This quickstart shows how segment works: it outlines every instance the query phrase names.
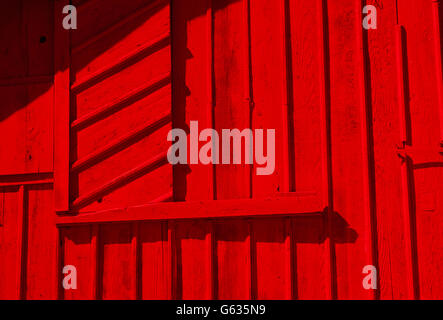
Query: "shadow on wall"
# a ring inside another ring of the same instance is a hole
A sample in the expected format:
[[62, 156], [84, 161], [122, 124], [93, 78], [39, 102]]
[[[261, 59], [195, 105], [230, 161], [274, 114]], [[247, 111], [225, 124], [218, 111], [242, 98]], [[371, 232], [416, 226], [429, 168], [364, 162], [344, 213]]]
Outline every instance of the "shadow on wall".
[[[25, 136], [22, 146], [10, 150], [17, 153], [15, 162], [20, 161], [25, 162], [22, 166], [31, 172], [38, 171], [51, 171], [52, 163], [52, 156], [45, 156], [45, 170], [38, 170], [26, 164], [25, 155], [19, 154], [28, 149], [27, 144], [51, 145], [44, 150], [49, 155], [52, 151], [52, 136], [53, 75], [69, 66], [55, 66], [54, 61], [59, 48], [54, 48], [54, 30], [63, 26], [55, 21], [55, 14], [65, 15], [61, 12], [55, 12], [53, 0], [31, 1], [27, 0], [1, 1], [0, 6], [0, 38], [5, 45], [0, 50], [0, 98], [2, 102], [0, 110], [0, 133], [10, 133], [2, 136]], [[99, 57], [112, 50], [159, 11], [182, 0], [134, 0], [130, 1], [118, 0], [73, 0], [72, 4], [76, 6], [78, 18], [78, 30], [71, 30], [71, 50], [73, 55], [81, 53], [81, 59], [75, 59], [75, 70], [82, 70]], [[97, 78], [89, 79], [84, 85], [89, 88], [139, 62], [143, 59], [172, 44], [175, 102], [178, 106], [173, 110], [174, 126], [181, 127], [185, 121], [185, 114], [186, 85], [184, 81], [184, 66], [191, 53], [187, 57], [175, 52], [186, 52], [186, 36], [178, 38], [169, 39], [140, 52], [129, 60], [124, 55], [132, 52], [122, 54], [123, 63], [118, 63]], [[171, 83], [171, 77], [124, 101], [108, 112], [104, 112], [75, 128], [82, 129], [110, 116], [119, 109], [124, 109]], [[206, 14], [210, 0], [188, 2], [194, 9], [192, 14], [180, 19], [172, 12], [173, 30], [183, 28], [182, 35], [186, 35], [186, 23], [198, 16]], [[163, 123], [143, 132], [121, 146], [98, 156], [86, 164], [82, 164], [85, 168], [128, 148], [143, 138], [155, 132]], [[71, 91], [71, 121], [75, 121], [77, 117], [76, 94], [85, 88], [81, 87]], [[71, 148], [71, 163], [77, 162], [77, 135], [72, 133]], [[0, 168], [0, 175], [21, 173], [12, 163]], [[239, 0], [214, 1], [218, 9]], [[177, 186], [186, 190], [186, 181], [175, 176]], [[43, 139], [38, 135], [30, 136], [29, 130], [46, 131]], [[72, 188], [74, 198], [78, 195], [77, 184], [74, 176]], [[9, 162], [5, 159], [12, 154], [0, 154], [0, 163]], [[76, 72], [71, 72], [71, 85], [76, 85]], [[40, 158], [40, 153], [30, 152], [34, 158]], [[107, 189], [106, 194], [114, 191]], [[16, 130], [10, 130], [16, 127], [21, 127]]]
[[[41, 96], [52, 88], [52, 75], [59, 70], [54, 70], [54, 29], [63, 27], [54, 25], [54, 5], [52, 0], [31, 1], [27, 0], [1, 1], [0, 6], [0, 38], [3, 45], [0, 51], [0, 96], [2, 103], [0, 110], [0, 127], [3, 121]], [[174, 126], [185, 129], [186, 99], [190, 94], [185, 82], [186, 76], [186, 61], [194, 57], [187, 47], [186, 28], [189, 21], [206, 13], [210, 3], [214, 3], [214, 10], [218, 10], [240, 0], [201, 0], [189, 1], [189, 6], [194, 8], [183, 13], [174, 12], [174, 8], [180, 0], [134, 0], [129, 2], [122, 0], [76, 0], [72, 3], [77, 6], [78, 14], [78, 29], [72, 32], [72, 46], [80, 46], [117, 24], [123, 19], [130, 17], [146, 6], [159, 3], [150, 15], [172, 2], [172, 11], [173, 75], [173, 90]], [[78, 68], [82, 67], [111, 48], [144, 22], [150, 16], [139, 16], [138, 19], [130, 19], [120, 28], [114, 30], [104, 46], [94, 47], [87, 60], [82, 61]], [[177, 176], [182, 178], [177, 198], [184, 198], [187, 168], [177, 167]], [[174, 38], [174, 31], [180, 30], [180, 37]], [[440, 6], [440, 16], [443, 20], [443, 6]], [[76, 78], [72, 77], [73, 83]]]
[[[186, 123], [187, 105], [187, 99], [191, 94], [190, 88], [186, 84], [186, 69], [187, 61], [195, 57], [188, 47], [188, 23], [193, 19], [199, 16], [206, 15], [210, 7], [213, 11], [213, 17], [215, 11], [220, 10], [233, 3], [241, 1], [242, 0], [195, 0], [191, 1], [181, 0], [172, 0], [172, 24], [171, 28], [173, 37], [172, 57], [173, 75], [173, 94], [172, 98], [173, 122], [173, 127], [182, 129], [189, 133], [189, 128]], [[190, 169], [188, 165], [178, 165], [174, 167], [174, 199], [181, 201], [186, 200], [187, 188], [187, 181], [186, 176], [190, 173]], [[206, 77], [205, 71], [202, 71], [202, 77]], [[213, 96], [215, 100], [215, 90], [212, 90]]]
[[[3, 101], [7, 98], [0, 111], [0, 121], [4, 120], [18, 110], [26, 106], [50, 89], [53, 84], [53, 75], [61, 70], [54, 70], [54, 57], [58, 50], [54, 46], [54, 29], [63, 27], [54, 24], [54, 14], [64, 14], [54, 12], [54, 1], [50, 0], [35, 1], [25, 0], [17, 1], [2, 1], [0, 5], [1, 16], [0, 38], [3, 44], [7, 44], [0, 51], [0, 92]], [[102, 43], [107, 44], [99, 47], [95, 45], [92, 50], [84, 48], [89, 51], [88, 59], [82, 61], [82, 65], [76, 67], [80, 69], [111, 48], [145, 21], [129, 18], [143, 8], [153, 5], [154, 7], [149, 16], [143, 16], [147, 19], [156, 12], [167, 5], [167, 1], [158, 1], [135, 0], [130, 2], [121, 0], [83, 0], [73, 2], [77, 9], [78, 23], [78, 30], [71, 30], [71, 40], [72, 48], [83, 46], [113, 26], [127, 18], [126, 22]], [[71, 84], [75, 81], [75, 77], [71, 75]]]
[[[131, 224], [123, 223], [104, 227], [98, 250], [103, 254], [105, 246], [116, 244], [126, 244], [128, 249], [120, 258], [123, 262], [131, 260], [132, 252], [130, 248], [135, 230], [139, 230], [140, 238], [140, 247], [150, 247], [154, 246], [174, 248], [173, 259], [176, 272], [174, 280], [176, 284], [174, 295], [177, 299], [182, 299], [184, 290], [189, 292], [189, 282], [183, 281], [190, 277], [189, 266], [195, 264], [203, 264], [212, 259], [215, 263], [211, 281], [218, 283], [218, 268], [224, 269], [225, 250], [222, 246], [231, 246], [230, 242], [248, 244], [248, 238], [252, 240], [251, 246], [244, 246], [238, 245], [238, 250], [245, 250], [241, 255], [246, 260], [249, 255], [255, 270], [253, 274], [257, 274], [257, 262], [264, 263], [268, 261], [279, 267], [276, 269], [287, 270], [287, 264], [291, 263], [291, 281], [296, 284], [293, 294], [293, 298], [298, 298], [297, 283], [303, 275], [298, 273], [297, 264], [311, 263], [313, 268], [325, 263], [321, 256], [316, 256], [319, 252], [313, 251], [312, 259], [305, 261], [296, 248], [305, 244], [315, 244], [322, 246], [328, 238], [336, 243], [354, 243], [359, 236], [336, 211], [332, 216], [332, 235], [328, 235], [327, 219], [324, 213], [313, 213], [308, 216], [267, 218], [255, 218], [249, 221], [238, 219], [178, 221], [174, 223], [173, 234], [174, 244], [169, 244], [168, 222], [139, 222], [137, 229]], [[64, 229], [64, 235], [69, 243], [77, 245], [87, 245], [93, 240], [89, 227], [78, 227], [74, 229]], [[140, 251], [139, 268], [149, 268], [160, 263]], [[99, 274], [103, 274], [103, 268], [108, 265], [108, 257], [101, 253], [98, 263]], [[266, 244], [272, 244], [272, 252], [261, 253], [259, 261], [256, 252]], [[249, 265], [238, 265], [236, 271], [240, 274], [246, 274], [250, 272]], [[154, 286], [163, 286], [157, 282], [169, 281], [170, 274], [164, 279], [154, 278]], [[329, 257], [331, 266], [335, 264], [335, 257], [325, 250], [325, 257]], [[99, 296], [103, 294], [103, 279], [99, 279]], [[323, 281], [328, 281], [329, 277], [336, 282], [334, 274], [328, 275], [324, 274]], [[170, 261], [168, 257], [172, 252], [165, 251], [165, 261]], [[208, 251], [208, 239], [212, 239], [211, 251]], [[254, 287], [257, 291], [257, 279], [253, 277]], [[287, 239], [291, 243], [289, 253], [287, 249]], [[137, 284], [139, 288], [146, 285], [144, 281]], [[200, 274], [203, 280], [209, 275]], [[154, 296], [159, 293], [153, 292], [148, 294]], [[69, 262], [73, 264], [79, 264], [75, 261]], [[231, 259], [242, 259], [238, 256]], [[141, 281], [141, 277], [137, 277], [137, 281]], [[144, 293], [149, 288], [143, 288]], [[289, 260], [287, 254], [291, 256]], [[145, 276], [150, 277], [150, 273]]]
[[[0, 6], [0, 39], [3, 44], [0, 54], [0, 92], [3, 102], [6, 95], [11, 94], [0, 109], [0, 121], [4, 120], [19, 109], [24, 107], [47, 91], [52, 87], [52, 75], [60, 70], [54, 70], [54, 29], [63, 27], [54, 25], [54, 5], [53, 0], [32, 1], [28, 0], [17, 0], [15, 1], [1, 1]], [[81, 47], [102, 33], [124, 21], [120, 28], [113, 29], [112, 36], [107, 38], [105, 46], [95, 46], [87, 60], [82, 61], [83, 65], [78, 65], [79, 69], [108, 50], [142, 24], [151, 16], [169, 4], [170, 0], [133, 0], [129, 2], [124, 0], [74, 0], [73, 4], [77, 7], [78, 23], [78, 29], [71, 31], [71, 42], [73, 47]], [[193, 11], [193, 15], [181, 20], [172, 20], [176, 27], [186, 29], [186, 22], [206, 13], [210, 0], [191, 1], [189, 5], [199, 9]], [[182, 51], [186, 44], [186, 36], [174, 40], [177, 51]], [[183, 56], [182, 61], [174, 60], [178, 72], [184, 71], [181, 66], [185, 64], [188, 57]], [[130, 18], [149, 6], [154, 7], [147, 15], [139, 16], [134, 19]], [[240, 0], [217, 1], [217, 7], [221, 8], [229, 4]], [[186, 91], [185, 83], [175, 83], [176, 90]], [[71, 82], [76, 81], [73, 74]], [[11, 91], [20, 93], [13, 95]], [[184, 77], [181, 73], [178, 79]], [[63, 16], [62, 12], [58, 13]]]

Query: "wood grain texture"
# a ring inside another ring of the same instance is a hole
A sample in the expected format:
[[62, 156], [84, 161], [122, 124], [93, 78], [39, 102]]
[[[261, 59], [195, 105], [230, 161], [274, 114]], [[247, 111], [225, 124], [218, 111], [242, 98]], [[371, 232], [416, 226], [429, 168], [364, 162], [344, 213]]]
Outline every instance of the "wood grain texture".
[[[442, 42], [443, 9], [439, 0], [273, 0], [73, 0], [79, 15], [77, 30], [69, 32], [62, 28], [64, 0], [18, 1], [0, 2], [0, 40], [6, 45], [0, 52], [0, 287], [1, 299], [439, 299], [443, 298], [443, 280], [439, 273], [443, 266], [442, 209]], [[276, 129], [275, 173], [268, 176], [256, 176], [257, 165], [210, 164], [168, 165], [165, 155], [170, 145], [166, 138], [170, 128], [181, 128], [190, 136], [191, 121], [198, 121], [199, 129]], [[363, 30], [363, 6], [368, 4], [377, 7], [377, 30]], [[77, 267], [77, 290], [65, 290], [61, 285], [65, 265]], [[367, 264], [377, 267], [377, 290], [365, 290], [362, 270]]]
[[70, 85], [71, 81], [70, 74], [70, 32], [61, 27], [63, 18], [60, 14], [64, 6], [68, 4], [68, 1], [56, 1], [54, 5], [54, 55], [55, 59], [54, 66], [54, 175], [55, 209], [59, 212], [64, 212], [68, 211], [70, 207], [69, 200], [70, 195], [69, 191], [70, 181], [69, 171], [70, 161], [70, 107], [71, 103], [70, 90]]

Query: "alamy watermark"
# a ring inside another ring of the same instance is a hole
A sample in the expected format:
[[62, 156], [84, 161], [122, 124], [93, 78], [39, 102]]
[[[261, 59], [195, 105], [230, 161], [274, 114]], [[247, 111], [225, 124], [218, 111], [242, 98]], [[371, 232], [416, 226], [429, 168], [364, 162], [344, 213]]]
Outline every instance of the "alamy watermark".
[[377, 29], [377, 10], [375, 6], [371, 5], [367, 5], [363, 7], [363, 13], [367, 15], [363, 18], [363, 23], [362, 21], [363, 28], [367, 30], [372, 29]]
[[[73, 29], [77, 29], [77, 8], [73, 5], [65, 5], [63, 9], [62, 13], [68, 15], [64, 17], [62, 24], [64, 29], [68, 30]], [[377, 29], [377, 10], [375, 6], [371, 5], [367, 5], [363, 7], [363, 13], [367, 15], [364, 17], [362, 22], [363, 28], [367, 30], [372, 29]]]
[[63, 288], [66, 290], [72, 290], [70, 289], [76, 290], [77, 288], [77, 270], [75, 266], [71, 265], [67, 265], [63, 267], [62, 273], [66, 275], [63, 279], [62, 284]]
[[63, 18], [62, 24], [64, 29], [68, 30], [73, 29], [77, 29], [77, 10], [75, 6], [73, 5], [65, 5], [63, 9], [62, 13], [68, 15]]
[[376, 290], [377, 288], [377, 269], [375, 266], [371, 265], [365, 265], [362, 271], [363, 274], [367, 274], [363, 279], [362, 284], [364, 289], [368, 290], [373, 289], [371, 290]]
[[[238, 129], [222, 129], [221, 135], [214, 129], [206, 128], [199, 133], [198, 121], [190, 121], [189, 148], [189, 158], [188, 155], [188, 137], [186, 132], [182, 129], [173, 129], [169, 132], [167, 140], [175, 143], [169, 148], [167, 159], [172, 165], [181, 164], [188, 164], [188, 157], [190, 164], [196, 164], [200, 163], [205, 165], [212, 164], [242, 164], [242, 158], [244, 158], [244, 164], [256, 165], [256, 175], [270, 175], [274, 173], [275, 167], [275, 129], [245, 129], [241, 131]], [[266, 155], [264, 150], [265, 140], [264, 142], [266, 130]], [[200, 149], [199, 142], [206, 142]]]

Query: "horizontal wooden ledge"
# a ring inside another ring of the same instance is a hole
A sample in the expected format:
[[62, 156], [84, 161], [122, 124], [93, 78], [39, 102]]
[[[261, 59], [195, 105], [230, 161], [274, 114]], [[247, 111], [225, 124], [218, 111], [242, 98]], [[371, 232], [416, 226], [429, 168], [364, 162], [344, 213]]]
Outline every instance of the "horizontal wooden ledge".
[[29, 76], [10, 78], [4, 78], [0, 79], [0, 87], [9, 86], [18, 86], [29, 85], [42, 84], [46, 83], [51, 84], [53, 83], [54, 79], [53, 75], [43, 75], [41, 76]]
[[46, 180], [37, 180], [33, 181], [15, 182], [0, 182], [0, 187], [16, 187], [24, 185], [31, 186], [44, 185], [51, 184], [55, 183], [53, 179], [48, 179]]
[[143, 221], [174, 220], [201, 219], [208, 219], [263, 216], [299, 216], [317, 214], [322, 214], [324, 210], [320, 197], [316, 194], [300, 194], [295, 193], [291, 196], [260, 199], [211, 200], [205, 201], [173, 202], [154, 203], [141, 206], [74, 215], [61, 215], [57, 217], [56, 222], [57, 226], [64, 226], [84, 224]]
[[25, 174], [5, 175], [0, 175], [0, 187], [13, 187], [25, 185], [35, 185], [52, 184], [54, 181], [52, 172], [45, 173], [29, 173]]
[[404, 159], [404, 158], [408, 157], [412, 159], [414, 163], [417, 162], [443, 162], [443, 148], [438, 146], [434, 147], [415, 147], [407, 146], [403, 148], [397, 148], [396, 152], [399, 157]]

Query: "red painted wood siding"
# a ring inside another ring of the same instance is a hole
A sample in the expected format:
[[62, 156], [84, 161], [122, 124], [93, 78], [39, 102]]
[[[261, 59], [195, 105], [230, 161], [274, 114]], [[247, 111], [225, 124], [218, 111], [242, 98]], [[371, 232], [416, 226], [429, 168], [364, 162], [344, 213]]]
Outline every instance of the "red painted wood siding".
[[[77, 0], [78, 30], [64, 31], [62, 9], [68, 0], [19, 0], [0, 3], [0, 38], [4, 45], [0, 55], [0, 298], [11, 299], [442, 299], [443, 238], [440, 231], [443, 226], [443, 92], [440, 3], [430, 0], [155, 0]], [[190, 121], [198, 120], [200, 128], [276, 129], [276, 169], [272, 176], [257, 176], [252, 165], [169, 165], [166, 160], [168, 130], [175, 127], [189, 131]], [[368, 3], [377, 6], [378, 30], [362, 29], [362, 7]], [[78, 275], [78, 290], [64, 290], [61, 286], [63, 265], [75, 265]], [[378, 267], [378, 290], [365, 290], [362, 284], [366, 264]]]

